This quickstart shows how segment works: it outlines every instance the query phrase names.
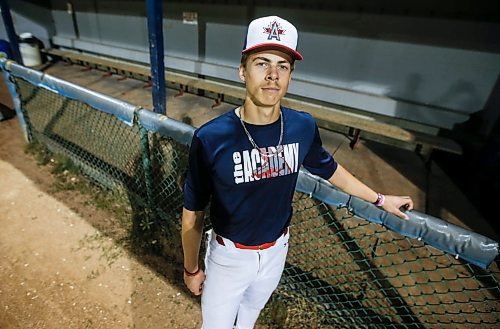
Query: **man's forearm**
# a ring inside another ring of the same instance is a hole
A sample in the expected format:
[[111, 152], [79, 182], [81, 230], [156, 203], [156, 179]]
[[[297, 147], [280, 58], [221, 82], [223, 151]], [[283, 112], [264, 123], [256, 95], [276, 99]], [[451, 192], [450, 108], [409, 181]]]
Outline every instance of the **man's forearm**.
[[[339, 165], [335, 172], [329, 180], [329, 182], [338, 187], [345, 192], [351, 195], [355, 196], [372, 203], [379, 200], [379, 194], [363, 183]], [[400, 196], [386, 195], [381, 198], [381, 203], [376, 205], [381, 207], [386, 211], [395, 215], [403, 219], [409, 219], [408, 215], [401, 211], [402, 207], [406, 210], [413, 210], [413, 200], [408, 196]]]
[[203, 229], [204, 215], [204, 211], [191, 211], [183, 208], [182, 221], [182, 241], [184, 257], [184, 266], [187, 271], [192, 272], [197, 271], [199, 264], [198, 262], [201, 239]]
[[360, 181], [345, 169], [342, 166], [338, 165], [338, 168], [329, 180], [329, 182], [336, 186], [345, 192], [349, 194], [360, 198], [366, 201], [370, 202], [374, 202], [377, 198], [377, 193], [369, 187]]

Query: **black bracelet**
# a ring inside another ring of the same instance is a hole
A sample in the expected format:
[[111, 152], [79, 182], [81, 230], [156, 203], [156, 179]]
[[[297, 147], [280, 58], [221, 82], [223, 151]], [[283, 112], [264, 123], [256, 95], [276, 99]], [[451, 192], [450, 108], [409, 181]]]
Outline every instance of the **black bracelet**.
[[191, 272], [187, 271], [187, 270], [184, 266], [184, 273], [188, 276], [194, 276], [198, 274], [200, 270], [200, 267], [198, 267], [198, 268], [195, 272]]

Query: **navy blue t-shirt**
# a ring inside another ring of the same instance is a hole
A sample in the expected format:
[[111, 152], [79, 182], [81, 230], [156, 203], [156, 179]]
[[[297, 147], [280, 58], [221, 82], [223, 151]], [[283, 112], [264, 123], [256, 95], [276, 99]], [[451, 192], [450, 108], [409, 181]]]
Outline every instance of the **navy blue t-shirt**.
[[[210, 218], [215, 232], [220, 235], [233, 241], [248, 245], [257, 245], [276, 240], [290, 223], [292, 212], [292, 200], [301, 164], [312, 173], [326, 179], [330, 178], [337, 168], [337, 164], [333, 158], [323, 147], [316, 122], [310, 114], [281, 107], [284, 123], [283, 150], [268, 159], [252, 146], [234, 109], [208, 122], [195, 131], [190, 149], [188, 174], [184, 191], [184, 208], [193, 211], [204, 210], [211, 201]], [[258, 146], [270, 153], [274, 152], [280, 136], [280, 118], [276, 122], [265, 125], [245, 124], [250, 134]]]

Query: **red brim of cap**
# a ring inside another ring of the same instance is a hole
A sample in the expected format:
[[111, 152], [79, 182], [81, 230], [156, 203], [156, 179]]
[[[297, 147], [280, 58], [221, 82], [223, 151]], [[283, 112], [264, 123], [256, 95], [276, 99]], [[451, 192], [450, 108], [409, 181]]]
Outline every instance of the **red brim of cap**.
[[255, 50], [259, 48], [267, 48], [265, 47], [272, 48], [276, 48], [283, 49], [283, 50], [291, 55], [293, 59], [298, 60], [302, 60], [303, 56], [299, 53], [291, 48], [287, 47], [286, 46], [274, 43], [261, 43], [263, 44], [258, 44], [251, 47], [243, 50], [242, 53], [247, 53], [251, 51]]

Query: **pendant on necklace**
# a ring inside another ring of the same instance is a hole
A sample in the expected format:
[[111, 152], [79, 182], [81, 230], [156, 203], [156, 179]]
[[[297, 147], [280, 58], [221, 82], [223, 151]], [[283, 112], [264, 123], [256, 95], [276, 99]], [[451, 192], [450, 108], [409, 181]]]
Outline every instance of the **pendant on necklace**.
[[260, 148], [258, 149], [261, 156], [262, 157], [267, 158], [271, 158], [279, 154], [283, 151], [283, 145], [277, 145], [276, 147], [272, 147], [276, 149], [273, 151], [265, 151], [265, 148]]

